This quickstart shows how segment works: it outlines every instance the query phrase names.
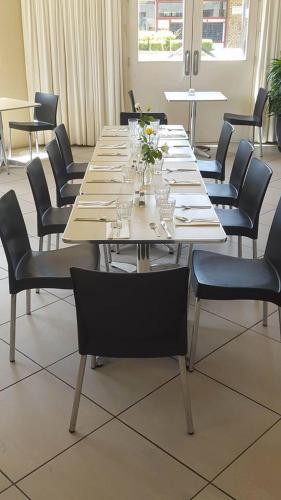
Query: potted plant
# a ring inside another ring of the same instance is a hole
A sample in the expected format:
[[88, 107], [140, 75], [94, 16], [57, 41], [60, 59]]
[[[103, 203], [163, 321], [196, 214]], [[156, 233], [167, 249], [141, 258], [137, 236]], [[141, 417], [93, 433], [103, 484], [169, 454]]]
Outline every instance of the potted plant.
[[268, 80], [270, 84], [269, 95], [269, 115], [276, 115], [276, 132], [278, 148], [281, 153], [281, 59], [276, 59], [271, 60], [270, 70], [268, 76]]

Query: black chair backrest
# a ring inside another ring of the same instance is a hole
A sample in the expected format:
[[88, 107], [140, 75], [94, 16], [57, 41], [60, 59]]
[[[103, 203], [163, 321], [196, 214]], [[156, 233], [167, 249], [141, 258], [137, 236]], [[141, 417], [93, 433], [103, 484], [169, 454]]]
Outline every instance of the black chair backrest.
[[266, 89], [264, 88], [260, 88], [258, 92], [253, 114], [255, 118], [257, 118], [259, 123], [257, 124], [262, 127], [262, 120], [264, 108], [268, 97], [268, 93]]
[[225, 163], [229, 145], [234, 129], [232, 125], [228, 122], [224, 121], [221, 131], [218, 143], [216, 154], [216, 160], [221, 164], [223, 176], [224, 176], [225, 168]]
[[10, 190], [0, 198], [0, 236], [8, 263], [9, 275], [10, 293], [15, 293], [14, 287], [16, 279], [15, 276], [17, 267], [22, 258], [31, 250], [30, 244], [25, 224], [19, 204], [14, 190]]
[[[132, 118], [140, 118], [140, 113], [135, 113], [129, 112], [131, 113], [125, 112], [121, 112], [120, 115], [120, 125], [128, 125], [128, 120]], [[165, 113], [154, 113], [148, 112], [143, 114], [151, 116], [154, 118], [160, 120], [160, 124], [165, 125], [169, 124], [168, 123], [167, 117]]]
[[41, 233], [42, 223], [42, 218], [44, 214], [51, 206], [51, 202], [48, 187], [45, 176], [41, 160], [38, 158], [34, 158], [26, 167], [27, 175], [31, 188], [36, 208], [37, 214], [37, 219], [38, 233], [40, 237]]
[[73, 163], [73, 157], [71, 149], [71, 147], [68, 135], [64, 124], [60, 124], [60, 125], [56, 127], [54, 131], [61, 153], [63, 159], [66, 167]]
[[258, 228], [259, 216], [262, 204], [272, 173], [272, 169], [262, 161], [256, 158], [252, 158], [249, 165], [242, 188], [239, 205], [239, 209], [245, 212], [251, 220], [253, 224], [253, 228]]
[[105, 273], [72, 268], [71, 273], [74, 290], [77, 317], [79, 353], [112, 357], [158, 357], [172, 355], [185, 355], [187, 350], [187, 314], [188, 268], [182, 268], [160, 272], [132, 274]]
[[129, 90], [128, 93], [130, 100], [131, 104], [131, 108], [132, 112], [136, 112], [135, 104], [135, 100], [133, 90]]
[[265, 259], [269, 260], [274, 267], [278, 273], [281, 280], [281, 254], [280, 250], [281, 230], [281, 197], [277, 206], [272, 224], [270, 230], [265, 251], [264, 255]]
[[42, 105], [34, 108], [34, 119], [40, 121], [53, 125], [54, 129], [56, 126], [56, 120], [58, 100], [59, 96], [52, 94], [45, 93], [39, 92], [35, 92], [35, 102]]
[[64, 184], [66, 184], [68, 179], [67, 176], [66, 166], [65, 165], [56, 139], [53, 139], [46, 147], [47, 152], [53, 173], [57, 190], [57, 196], [58, 192], [62, 188]]
[[230, 183], [235, 186], [238, 191], [238, 194], [240, 190], [241, 190], [248, 166], [254, 150], [254, 148], [250, 142], [245, 140], [241, 140], [238, 146], [235, 156], [231, 173], [230, 178]]

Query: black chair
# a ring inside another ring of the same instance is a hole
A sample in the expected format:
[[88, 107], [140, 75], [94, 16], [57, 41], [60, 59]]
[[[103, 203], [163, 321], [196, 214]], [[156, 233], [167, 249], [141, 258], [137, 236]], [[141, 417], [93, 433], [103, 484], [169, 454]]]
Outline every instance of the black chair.
[[133, 90], [129, 90], [128, 93], [130, 99], [131, 105], [131, 110], [133, 113], [137, 111], [136, 108], [135, 104], [135, 100]]
[[11, 296], [10, 350], [10, 361], [15, 361], [15, 340], [16, 318], [16, 297], [19, 292], [26, 290], [26, 313], [31, 315], [31, 289], [48, 288], [72, 289], [72, 282], [70, 274], [70, 268], [74, 266], [82, 266], [86, 269], [95, 270], [99, 268], [99, 250], [97, 245], [93, 244], [79, 245], [57, 250], [42, 252], [33, 251], [31, 248], [26, 228], [20, 207], [15, 193], [12, 189], [4, 195], [0, 200], [0, 235], [4, 249], [8, 264], [9, 282], [9, 288]]
[[263, 113], [266, 102], [268, 97], [268, 91], [264, 88], [260, 88], [257, 97], [254, 109], [253, 115], [243, 115], [228, 113], [224, 113], [224, 120], [225, 120], [234, 125], [249, 126], [253, 126], [253, 144], [254, 146], [255, 132], [255, 127], [259, 128], [260, 153], [260, 156], [263, 156], [262, 145], [262, 129]]
[[[187, 319], [188, 269], [184, 268], [153, 273], [127, 274], [114, 274], [98, 272], [89, 272], [79, 269], [71, 269], [75, 299], [77, 318], [79, 351], [81, 358], [69, 431], [75, 431], [87, 355], [113, 357], [148, 358], [174, 356], [178, 356], [183, 390], [188, 434], [193, 434], [193, 428], [191, 407], [185, 363], [185, 357], [187, 350]], [[167, 285], [173, 290], [173, 295], [167, 294]], [[124, 304], [126, 304], [126, 312], [124, 315]], [[144, 306], [144, 312], [139, 311]]]
[[60, 124], [60, 125], [56, 127], [54, 131], [60, 150], [65, 166], [67, 172], [67, 176], [69, 180], [74, 179], [80, 179], [84, 177], [88, 164], [88, 162], [79, 162], [81, 163], [74, 162], [69, 139], [64, 124]]
[[[128, 120], [131, 119], [136, 118], [140, 118], [141, 114], [139, 113], [125, 112], [121, 112], [120, 115], [120, 125], [128, 125]], [[143, 114], [148, 115], [155, 119], [159, 119], [161, 125], [167, 125], [168, 123], [167, 117], [165, 113], [161, 113], [149, 112]]]
[[207, 192], [210, 199], [213, 204], [222, 205], [228, 205], [237, 207], [239, 200], [242, 187], [248, 166], [254, 150], [253, 146], [248, 141], [242, 140], [240, 142], [235, 156], [231, 173], [229, 183], [219, 184], [215, 184], [207, 183], [206, 186]]
[[35, 102], [41, 105], [34, 108], [34, 120], [31, 122], [17, 122], [13, 121], [9, 122], [10, 134], [10, 157], [12, 153], [11, 148], [12, 141], [11, 140], [11, 129], [21, 130], [29, 133], [29, 138], [30, 158], [32, 161], [32, 133], [36, 133], [36, 149], [38, 154], [39, 150], [38, 147], [38, 143], [37, 132], [41, 131], [45, 131], [52, 130], [56, 127], [56, 120], [57, 108], [59, 96], [52, 94], [45, 93], [39, 92], [35, 92]]
[[272, 173], [271, 168], [262, 161], [254, 157], [251, 161], [246, 174], [239, 201], [238, 208], [230, 209], [224, 209], [216, 208], [216, 212], [227, 235], [238, 235], [238, 257], [242, 257], [242, 236], [247, 237], [253, 240], [253, 258], [257, 259], [257, 241], [258, 235], [259, 217], [262, 204]]
[[220, 135], [217, 148], [215, 160], [198, 160], [197, 163], [198, 167], [203, 178], [211, 178], [223, 182], [225, 179], [225, 163], [229, 145], [234, 129], [231, 124], [226, 121], [223, 124]]
[[74, 203], [76, 197], [79, 193], [81, 185], [79, 184], [72, 184], [68, 183], [68, 177], [64, 161], [63, 159], [56, 139], [53, 139], [46, 147], [46, 148], [54, 177], [56, 186], [57, 206], [61, 207], [65, 205], [70, 205]]
[[[71, 212], [71, 207], [60, 207], [62, 208], [52, 207], [48, 187], [40, 158], [35, 158], [27, 165], [26, 169], [28, 178], [31, 188], [36, 208], [37, 216], [37, 233], [39, 238], [39, 251], [43, 251], [43, 236], [55, 234], [57, 235], [56, 248], [59, 249], [59, 234], [64, 231]], [[48, 238], [48, 250], [51, 250], [51, 238]]]
[[195, 319], [193, 329], [189, 363], [189, 370], [192, 371], [195, 358], [200, 312], [200, 299], [219, 300], [256, 300], [263, 301], [263, 324], [267, 327], [267, 303], [271, 302], [277, 305], [279, 309], [280, 335], [281, 338], [281, 257], [280, 249], [281, 229], [281, 199], [276, 210], [275, 216], [271, 227], [263, 259], [254, 260], [238, 258], [207, 251], [194, 251], [192, 266], [191, 283], [195, 291], [196, 298], [195, 311]]

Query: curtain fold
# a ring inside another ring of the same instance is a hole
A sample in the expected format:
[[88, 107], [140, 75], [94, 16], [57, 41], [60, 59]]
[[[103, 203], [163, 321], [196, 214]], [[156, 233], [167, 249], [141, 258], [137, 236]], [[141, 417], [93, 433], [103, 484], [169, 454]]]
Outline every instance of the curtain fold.
[[[267, 87], [267, 76], [269, 69], [270, 61], [274, 58], [281, 58], [281, 5], [280, 0], [263, 0], [260, 23], [261, 27], [258, 53], [257, 56], [257, 60], [256, 75], [254, 89], [254, 95], [257, 95], [258, 87]], [[275, 141], [275, 117], [269, 117], [265, 112], [263, 124], [263, 140], [267, 142], [271, 142]]]
[[[104, 124], [119, 123], [119, 112], [124, 109], [124, 80], [123, 76], [124, 54], [122, 28], [122, 0], [21, 0], [25, 55], [29, 99], [33, 100], [36, 90], [54, 93], [60, 95], [58, 110], [58, 123], [63, 122], [67, 128], [72, 144], [85, 145], [94, 145]], [[41, 133], [40, 142], [45, 142], [50, 139], [50, 135]]]

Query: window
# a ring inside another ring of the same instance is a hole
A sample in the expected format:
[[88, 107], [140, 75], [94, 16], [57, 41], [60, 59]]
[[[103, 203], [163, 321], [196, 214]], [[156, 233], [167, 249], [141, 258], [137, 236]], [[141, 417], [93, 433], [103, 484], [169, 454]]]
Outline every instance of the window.
[[183, 24], [184, 0], [171, 1], [159, 0], [139, 0], [138, 41], [138, 61], [179, 61], [183, 60]]

